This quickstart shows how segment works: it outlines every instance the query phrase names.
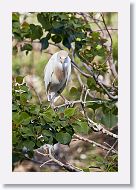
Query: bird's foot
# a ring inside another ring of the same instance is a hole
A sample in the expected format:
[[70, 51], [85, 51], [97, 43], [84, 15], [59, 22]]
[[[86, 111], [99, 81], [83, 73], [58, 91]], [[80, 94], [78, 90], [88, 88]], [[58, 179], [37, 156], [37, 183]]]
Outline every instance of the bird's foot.
[[73, 107], [74, 106], [73, 101], [65, 101], [66, 108]]
[[56, 113], [58, 111], [58, 107], [51, 103], [51, 107]]
[[58, 111], [58, 107], [56, 106], [53, 108], [56, 113]]

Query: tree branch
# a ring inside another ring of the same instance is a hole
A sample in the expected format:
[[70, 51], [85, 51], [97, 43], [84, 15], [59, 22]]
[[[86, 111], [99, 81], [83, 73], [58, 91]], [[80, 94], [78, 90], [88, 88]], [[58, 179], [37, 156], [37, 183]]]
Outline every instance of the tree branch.
[[115, 154], [117, 154], [117, 151], [112, 149], [100, 144], [101, 143], [98, 143], [94, 141], [81, 136], [76, 134], [74, 134], [73, 137], [74, 137], [85, 142], [87, 142], [93, 145], [94, 146], [96, 146], [103, 149], [104, 150], [108, 151], [109, 153], [109, 151]]
[[[86, 90], [86, 93], [85, 91], [85, 87], [83, 87], [81, 95], [80, 100], [78, 100], [70, 102], [70, 103], [73, 107], [76, 104], [80, 104], [82, 108], [84, 115], [88, 123], [88, 125], [93, 131], [98, 132], [102, 132], [102, 133], [110, 136], [117, 139], [118, 137], [119, 136], [111, 132], [104, 128], [104, 126], [102, 124], [94, 122], [94, 121], [89, 118], [85, 109], [85, 104], [89, 103], [93, 103], [97, 102], [102, 103], [106, 101], [106, 102], [109, 100], [99, 100], [95, 101], [95, 100], [90, 101], [86, 101], [87, 96], [88, 92], [88, 90]], [[68, 106], [67, 103], [64, 104], [56, 106], [56, 108], [57, 110], [62, 107], [66, 107]], [[84, 95], [84, 94], [85, 93], [85, 96], [82, 95]], [[84, 99], [83, 101], [83, 96], [84, 98]]]
[[98, 78], [93, 72], [91, 68], [85, 63], [83, 63], [83, 64], [90, 73], [91, 75], [94, 79], [97, 84], [103, 89], [110, 99], [117, 100], [118, 100], [118, 96], [114, 96], [107, 90], [106, 85], [103, 84], [102, 81], [98, 80]]
[[[94, 100], [86, 101], [78, 100], [74, 100], [76, 101], [72, 101], [68, 104], [72, 105], [72, 107], [77, 104], [81, 104], [94, 103], [103, 104], [101, 103], [110, 102], [107, 100]], [[62, 104], [55, 107], [58, 109], [62, 107], [67, 107], [67, 103]]]
[[118, 139], [118, 135], [115, 134], [111, 132], [104, 128], [105, 127], [101, 124], [99, 124], [93, 121], [89, 118], [88, 119], [88, 124], [90, 127], [91, 128], [95, 130], [97, 132], [102, 132], [102, 133], [110, 136], [114, 138]]
[[108, 28], [107, 27], [104, 17], [103, 13], [102, 15], [101, 13], [102, 20], [105, 27], [105, 29], [107, 32], [109, 36], [110, 40], [110, 53], [108, 59], [111, 71], [114, 77], [117, 78], [118, 76], [115, 66], [115, 64], [113, 62], [112, 54], [112, 50], [113, 42], [112, 37], [110, 33]]
[[[65, 164], [55, 158], [53, 154], [53, 146], [49, 145], [46, 145], [42, 147], [45, 153], [42, 153], [37, 150], [34, 151], [43, 156], [47, 156], [51, 159], [47, 162], [52, 161], [56, 163], [60, 166], [67, 170], [67, 171], [74, 172], [81, 172], [82, 170], [70, 164]], [[46, 162], [42, 163], [41, 168], [45, 163], [46, 165], [47, 160]]]
[[114, 148], [116, 145], [118, 141], [118, 139], [117, 139], [109, 150], [105, 156], [105, 158], [108, 157], [108, 156], [110, 153], [111, 152], [115, 149]]
[[91, 77], [91, 75], [84, 72], [80, 69], [76, 63], [72, 60], [71, 62], [74, 68], [76, 68], [81, 74], [87, 78]]

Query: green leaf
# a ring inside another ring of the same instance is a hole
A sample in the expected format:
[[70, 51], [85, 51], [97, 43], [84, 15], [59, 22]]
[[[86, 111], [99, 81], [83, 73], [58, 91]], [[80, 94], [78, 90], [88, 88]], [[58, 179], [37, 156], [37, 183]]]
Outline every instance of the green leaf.
[[50, 22], [48, 16], [47, 18], [47, 13], [45, 17], [44, 13], [39, 13], [38, 15], [37, 13], [37, 18], [38, 20], [41, 24], [43, 28], [47, 31], [51, 29], [52, 27], [51, 23]]
[[61, 20], [67, 20], [68, 18], [68, 14], [67, 16], [64, 12], [63, 14], [60, 14], [59, 16]]
[[12, 106], [12, 110], [15, 111], [18, 109], [18, 106], [14, 104]]
[[65, 108], [64, 115], [64, 116], [68, 118], [74, 115], [75, 111], [75, 108], [67, 108], [66, 110]]
[[29, 51], [33, 51], [31, 50], [33, 49], [31, 44], [25, 44], [22, 48], [21, 46], [21, 51], [25, 51], [25, 50]]
[[89, 168], [83, 168], [83, 171], [86, 172], [90, 172]]
[[63, 27], [63, 23], [54, 21], [52, 24], [53, 28], [57, 29]]
[[30, 24], [31, 38], [33, 40], [40, 39], [43, 34], [43, 32], [41, 26], [32, 24]]
[[12, 21], [19, 21], [19, 14], [17, 13], [13, 13], [12, 16]]
[[96, 47], [97, 50], [100, 50], [102, 47], [103, 46], [98, 44]]
[[53, 122], [55, 116], [56, 116], [55, 112], [51, 109], [48, 110], [42, 114], [41, 114], [46, 122]]
[[42, 132], [43, 135], [46, 136], [52, 136], [52, 133], [48, 130], [44, 129]]
[[41, 46], [41, 50], [47, 49], [49, 45], [47, 37], [45, 37], [40, 40]]
[[63, 45], [69, 49], [71, 48], [71, 44], [68, 39], [68, 36], [65, 36], [63, 39]]
[[47, 123], [53, 122], [53, 119], [51, 115], [49, 115], [43, 114], [43, 118], [46, 122]]
[[26, 141], [22, 144], [28, 149], [31, 150], [33, 150], [33, 149], [35, 145], [36, 144], [32, 141]]
[[34, 126], [34, 128], [36, 131], [36, 133], [40, 133], [41, 131], [41, 126]]
[[19, 124], [20, 123], [20, 119], [19, 114], [20, 113], [14, 112], [12, 114], [12, 119], [15, 124]]
[[72, 96], [76, 96], [77, 98], [77, 94], [79, 93], [79, 90], [77, 88], [73, 87], [70, 89], [70, 93], [68, 93]]
[[15, 131], [13, 131], [12, 136], [12, 143], [15, 144], [18, 142], [17, 132]]
[[90, 102], [86, 104], [86, 107], [90, 108], [94, 110], [98, 109], [98, 108], [102, 107], [102, 104], [95, 102], [96, 103]]
[[98, 32], [93, 32], [92, 35], [92, 37], [94, 41], [98, 41], [99, 39], [100, 33]]
[[19, 76], [16, 77], [16, 82], [20, 84], [24, 83], [23, 82], [23, 78], [25, 77]]
[[31, 105], [30, 108], [30, 113], [38, 115], [36, 114], [39, 114], [40, 110], [40, 106], [38, 105]]
[[65, 129], [67, 133], [69, 133], [72, 137], [74, 133], [74, 131], [71, 125], [70, 126], [66, 126]]
[[33, 132], [32, 132], [31, 128], [27, 127], [23, 127], [22, 129], [21, 127], [21, 131], [24, 135], [23, 134], [24, 137], [33, 136]]
[[56, 134], [56, 140], [62, 144], [69, 144], [71, 141], [72, 137], [69, 133], [65, 132], [67, 133], [60, 132]]
[[51, 38], [53, 42], [58, 43], [60, 43], [62, 39], [61, 36], [57, 35], [53, 35]]
[[30, 122], [31, 121], [31, 117], [29, 116], [30, 115], [25, 112], [22, 112], [20, 115], [20, 123], [24, 125], [28, 125]]
[[87, 83], [88, 87], [92, 90], [95, 90], [96, 86], [96, 83], [94, 79], [93, 78], [89, 78], [87, 79]]
[[32, 98], [32, 94], [29, 92], [24, 92], [20, 94], [20, 103], [24, 105], [28, 102], [27, 101], [31, 99]]
[[25, 85], [27, 84], [24, 84], [20, 86], [20, 89], [24, 91], [24, 92], [28, 92], [28, 86]]
[[87, 122], [77, 121], [76, 123], [72, 124], [73, 128], [76, 134], [77, 133], [84, 134], [88, 134], [89, 128]]
[[22, 93], [21, 95], [20, 93], [20, 100], [21, 104], [25, 104], [27, 101], [27, 94], [26, 93]]
[[47, 39], [49, 40], [51, 37], [51, 33], [49, 31], [46, 36]]
[[37, 147], [41, 148], [39, 147], [41, 147], [43, 143], [39, 141], [37, 142], [36, 143]]
[[105, 113], [101, 119], [101, 123], [107, 127], [109, 128], [113, 127], [117, 125], [118, 120], [117, 116], [113, 114], [110, 112], [109, 111], [106, 115]]

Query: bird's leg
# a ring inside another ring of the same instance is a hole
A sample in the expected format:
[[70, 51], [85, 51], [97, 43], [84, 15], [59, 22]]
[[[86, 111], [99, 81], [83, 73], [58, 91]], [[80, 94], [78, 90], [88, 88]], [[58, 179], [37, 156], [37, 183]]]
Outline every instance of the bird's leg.
[[54, 105], [54, 100], [53, 98], [50, 102], [51, 108], [55, 111], [59, 110], [58, 109], [57, 106]]
[[61, 94], [60, 95], [66, 104], [68, 101], [62, 94]]

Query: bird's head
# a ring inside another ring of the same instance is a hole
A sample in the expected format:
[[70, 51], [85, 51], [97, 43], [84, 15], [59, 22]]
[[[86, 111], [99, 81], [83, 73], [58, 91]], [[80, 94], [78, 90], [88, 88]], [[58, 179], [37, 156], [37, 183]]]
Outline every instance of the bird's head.
[[68, 62], [68, 52], [67, 52], [63, 50], [62, 50], [58, 52], [58, 61], [59, 61], [63, 64]]

